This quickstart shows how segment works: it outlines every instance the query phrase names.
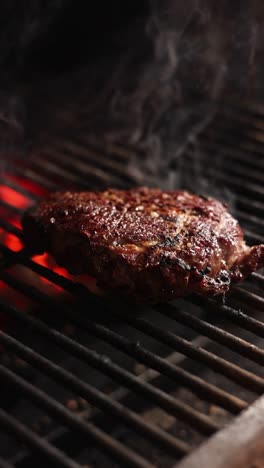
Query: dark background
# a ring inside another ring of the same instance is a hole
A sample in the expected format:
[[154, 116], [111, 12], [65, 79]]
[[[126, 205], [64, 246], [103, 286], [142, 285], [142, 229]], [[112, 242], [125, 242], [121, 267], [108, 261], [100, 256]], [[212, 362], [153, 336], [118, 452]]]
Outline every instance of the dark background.
[[124, 141], [144, 149], [150, 154], [160, 146], [166, 158], [183, 146], [190, 134], [195, 134], [203, 119], [205, 126], [215, 104], [226, 94], [239, 94], [242, 98], [261, 99], [263, 94], [263, 47], [264, 9], [262, 0], [225, 1], [187, 0], [183, 2], [172, 0], [159, 1], [149, 0], [87, 2], [70, 0], [27, 1], [5, 0], [0, 3], [0, 149], [22, 152], [32, 145], [38, 145], [57, 134], [67, 134], [69, 130], [102, 135], [115, 141]]

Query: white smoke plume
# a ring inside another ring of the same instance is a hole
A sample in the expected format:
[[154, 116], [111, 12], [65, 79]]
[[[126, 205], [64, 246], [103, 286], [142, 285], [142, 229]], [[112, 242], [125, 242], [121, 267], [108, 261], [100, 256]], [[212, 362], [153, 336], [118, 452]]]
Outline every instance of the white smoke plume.
[[[133, 148], [132, 156], [127, 158], [126, 170], [134, 177], [135, 184], [143, 184], [151, 180], [158, 186], [173, 188], [180, 185], [185, 176], [184, 154], [189, 141], [195, 146], [196, 135], [209, 123], [217, 108], [217, 103], [226, 89], [248, 89], [249, 79], [252, 87], [252, 77], [257, 77], [263, 84], [263, 73], [259, 72], [258, 61], [261, 54], [261, 34], [264, 17], [263, 3], [259, 0], [241, 0], [237, 9], [237, 2], [204, 0], [146, 0], [147, 13], [137, 15], [129, 25], [116, 33], [116, 41], [120, 46], [120, 52], [105, 54], [91, 61], [87, 51], [87, 63], [76, 69], [70, 69], [48, 79], [38, 77], [29, 83], [11, 85], [0, 101], [0, 127], [2, 114], [7, 123], [14, 122], [13, 131], [26, 141], [32, 141], [37, 148], [44, 144], [52, 144], [53, 139], [77, 135], [81, 138], [91, 134], [104, 142]], [[32, 11], [25, 15], [26, 20], [19, 27], [19, 40], [22, 63], [33, 40], [39, 30], [43, 31], [50, 20], [41, 23], [41, 9], [32, 6]], [[57, 18], [67, 1], [49, 0], [50, 10]], [[194, 165], [198, 179], [202, 176], [199, 170], [199, 150], [194, 155]], [[98, 37], [103, 33], [99, 17], [98, 24]], [[0, 141], [0, 145], [5, 146], [5, 141]]]

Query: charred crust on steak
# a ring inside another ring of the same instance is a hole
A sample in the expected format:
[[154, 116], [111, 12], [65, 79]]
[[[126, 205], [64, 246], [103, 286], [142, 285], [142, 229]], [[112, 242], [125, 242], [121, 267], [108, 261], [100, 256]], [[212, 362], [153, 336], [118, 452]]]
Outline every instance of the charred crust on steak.
[[207, 266], [205, 268], [199, 271], [199, 275], [202, 277], [203, 277], [209, 273], [210, 273], [211, 269], [211, 267]]
[[57, 263], [72, 272], [94, 276], [100, 284], [107, 290], [149, 302], [157, 302], [196, 293], [207, 295], [223, 294], [229, 289], [231, 281], [239, 281], [252, 272], [264, 266], [264, 245], [249, 247], [245, 243], [242, 231], [238, 223], [220, 202], [211, 198], [205, 198], [182, 191], [166, 192], [158, 189], [138, 188], [126, 191], [109, 189], [103, 192], [58, 192], [51, 195], [25, 214], [22, 220], [25, 244], [30, 249], [40, 253], [45, 251], [53, 255]]
[[165, 268], [178, 267], [186, 272], [187, 272], [191, 271], [191, 267], [182, 260], [183, 259], [178, 258], [162, 257], [160, 261], [160, 266]]
[[230, 273], [229, 273], [226, 271], [222, 271], [219, 277], [220, 281], [223, 283], [227, 283], [229, 284], [231, 282]]
[[165, 215], [161, 215], [161, 216], [164, 220], [165, 221], [169, 221], [175, 223], [178, 221], [178, 216], [171, 216]]
[[172, 247], [178, 244], [179, 242], [179, 236], [177, 235], [173, 237], [166, 236], [164, 240], [156, 245], [159, 247]]

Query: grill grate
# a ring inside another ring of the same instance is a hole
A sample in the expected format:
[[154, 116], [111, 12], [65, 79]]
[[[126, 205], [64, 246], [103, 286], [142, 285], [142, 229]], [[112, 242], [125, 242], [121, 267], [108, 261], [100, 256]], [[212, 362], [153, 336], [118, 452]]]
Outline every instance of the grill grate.
[[[15, 160], [2, 175], [0, 207], [0, 285], [2, 289], [0, 304], [3, 322], [0, 333], [1, 352], [0, 361], [0, 374], [7, 396], [1, 401], [0, 426], [3, 431], [1, 442], [8, 442], [1, 453], [0, 466], [44, 466], [54, 466], [77, 467], [87, 463], [92, 466], [170, 467], [223, 427], [264, 392], [264, 352], [263, 348], [264, 326], [262, 315], [264, 300], [263, 293], [264, 275], [256, 272], [244, 283], [232, 289], [224, 301], [195, 297], [153, 307], [142, 307], [136, 311], [132, 305], [103, 299], [90, 293], [86, 286], [73, 280], [66, 272], [50, 263], [50, 259], [35, 257], [22, 247], [19, 220], [25, 208], [49, 191], [65, 187], [99, 188], [109, 184], [124, 188], [134, 184], [126, 169], [128, 160], [133, 160], [133, 149], [89, 137], [83, 138], [72, 136], [72, 140], [59, 139], [27, 161]], [[244, 228], [248, 243], [263, 242], [263, 223], [264, 193], [261, 170], [263, 166], [263, 116], [248, 107], [242, 111], [235, 101], [225, 103], [212, 125], [198, 139], [187, 148], [183, 171], [183, 186], [187, 188], [194, 175], [203, 190], [213, 180], [233, 201], [235, 196], [234, 211]], [[33, 424], [48, 414], [52, 421], [43, 432]], [[15, 365], [19, 357], [25, 368], [25, 372]], [[69, 337], [65, 323], [75, 328]], [[9, 398], [12, 393], [21, 395], [19, 400]], [[85, 407], [75, 407], [82, 397]], [[13, 437], [25, 444], [14, 443]]]

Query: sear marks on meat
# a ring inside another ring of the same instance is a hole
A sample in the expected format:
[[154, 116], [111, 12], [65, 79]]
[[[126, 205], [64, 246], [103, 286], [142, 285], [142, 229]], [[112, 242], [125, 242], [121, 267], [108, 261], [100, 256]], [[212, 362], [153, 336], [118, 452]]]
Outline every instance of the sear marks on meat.
[[242, 231], [238, 223], [228, 212], [225, 206], [215, 199], [202, 197], [179, 191], [167, 192], [158, 189], [139, 188], [126, 191], [121, 191], [112, 189], [102, 192], [69, 192], [55, 193], [25, 214], [22, 221], [25, 244], [36, 253], [49, 252], [59, 264], [65, 267], [73, 274], [88, 274], [96, 277], [98, 285], [106, 290], [149, 302], [168, 300], [192, 293], [207, 295], [216, 295], [226, 292], [229, 288], [231, 281], [238, 281], [264, 265], [264, 245], [249, 247], [245, 243]]

